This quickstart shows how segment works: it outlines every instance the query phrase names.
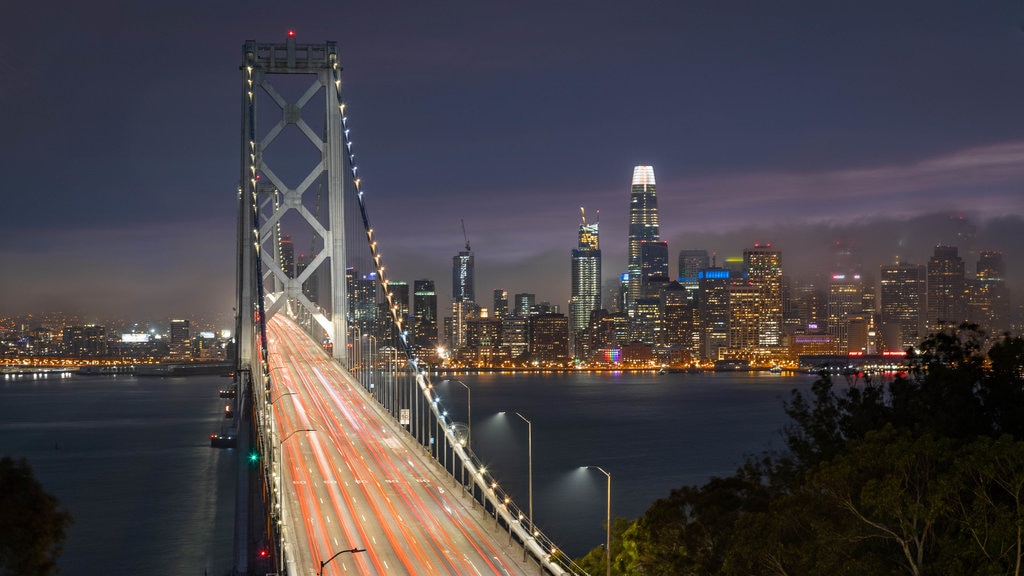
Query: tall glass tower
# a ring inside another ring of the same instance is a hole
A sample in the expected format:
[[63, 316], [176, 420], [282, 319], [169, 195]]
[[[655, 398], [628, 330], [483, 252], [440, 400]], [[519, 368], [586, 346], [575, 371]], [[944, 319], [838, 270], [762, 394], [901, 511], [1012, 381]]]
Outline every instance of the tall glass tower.
[[627, 310], [632, 317], [635, 300], [641, 296], [642, 266], [642, 242], [659, 241], [659, 225], [654, 171], [652, 166], [635, 166], [632, 179], [630, 203], [630, 216], [628, 240], [628, 259], [627, 263], [628, 285], [626, 300]]
[[461, 251], [457, 255], [453, 257], [453, 300], [457, 302], [475, 302], [474, 277], [474, 260], [473, 253], [469, 250], [467, 244], [467, 250]]
[[589, 324], [591, 312], [601, 308], [601, 253], [599, 247], [599, 222], [588, 224], [581, 209], [581, 221], [578, 232], [578, 247], [571, 252], [571, 298], [569, 304], [569, 319], [572, 350], [576, 357], [581, 356], [580, 341]]

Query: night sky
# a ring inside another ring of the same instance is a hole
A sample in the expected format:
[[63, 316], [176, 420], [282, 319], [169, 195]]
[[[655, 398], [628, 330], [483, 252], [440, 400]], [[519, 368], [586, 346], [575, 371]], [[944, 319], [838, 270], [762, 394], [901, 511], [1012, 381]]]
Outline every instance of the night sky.
[[18, 2], [6, 7], [0, 64], [2, 226], [0, 230], [0, 314], [62, 310], [162, 318], [229, 313], [234, 300], [235, 196], [239, 167], [241, 45], [246, 39], [281, 43], [291, 28], [301, 43], [339, 42], [354, 145], [371, 215], [391, 279], [433, 278], [443, 298], [451, 294], [451, 259], [464, 245], [460, 219], [464, 219], [476, 259], [478, 302], [489, 307], [492, 288], [531, 293], [567, 309], [570, 251], [575, 245], [580, 206], [600, 218], [605, 277], [612, 278], [625, 267], [629, 182], [635, 163], [655, 167], [663, 236], [671, 251], [702, 247], [728, 257], [759, 241], [780, 247], [786, 273], [807, 273], [827, 266], [829, 245], [838, 240], [852, 243], [870, 269], [896, 256], [924, 264], [936, 243], [954, 242], [965, 221], [976, 230], [973, 250], [1002, 249], [1017, 295], [1024, 283], [1024, 8], [1010, 0], [589, 2], [134, 2], [54, 2]]

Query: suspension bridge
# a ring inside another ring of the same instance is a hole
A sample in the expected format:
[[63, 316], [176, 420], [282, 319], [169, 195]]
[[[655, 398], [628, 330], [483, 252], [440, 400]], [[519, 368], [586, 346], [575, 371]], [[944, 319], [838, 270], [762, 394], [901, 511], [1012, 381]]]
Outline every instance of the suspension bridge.
[[[532, 506], [524, 510], [473, 455], [468, 424], [456, 420], [437, 395], [429, 369], [412, 345], [405, 308], [396, 301], [368, 215], [366, 190], [359, 177], [342, 89], [342, 71], [337, 43], [300, 44], [291, 32], [284, 43], [244, 42], [241, 67], [241, 170], [238, 192], [236, 346], [237, 407], [239, 460], [233, 564], [234, 574], [584, 574], [532, 521]], [[309, 239], [309, 252], [294, 262], [294, 242]]]

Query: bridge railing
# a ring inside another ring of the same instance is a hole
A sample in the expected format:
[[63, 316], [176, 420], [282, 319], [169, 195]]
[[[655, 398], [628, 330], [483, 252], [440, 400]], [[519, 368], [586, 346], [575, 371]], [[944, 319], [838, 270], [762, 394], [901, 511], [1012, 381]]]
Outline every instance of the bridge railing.
[[[427, 369], [407, 363], [403, 369], [402, 382], [387, 379], [391, 377], [387, 368], [378, 371], [375, 360], [368, 362], [349, 371], [359, 382], [370, 398], [382, 405], [390, 416], [400, 423], [403, 430], [425, 449], [427, 454], [443, 465], [455, 484], [461, 484], [461, 489], [481, 505], [482, 511], [508, 532], [510, 541], [514, 540], [548, 573], [554, 575], [586, 575], [586, 571], [565, 554], [553, 541], [534, 525], [531, 527], [528, 515], [502, 487], [499, 481], [487, 471], [486, 467], [466, 444], [466, 437], [459, 432], [463, 426], [448, 415], [430, 380]], [[420, 402], [418, 421], [403, 423], [400, 419], [395, 392], [387, 393], [381, 383], [390, 386], [411, 388], [418, 398], [410, 398], [411, 419], [416, 419], [417, 412], [412, 406], [412, 402]], [[434, 430], [440, 430], [444, 437], [436, 438], [432, 436]], [[447, 464], [447, 452], [453, 455], [451, 466]]]

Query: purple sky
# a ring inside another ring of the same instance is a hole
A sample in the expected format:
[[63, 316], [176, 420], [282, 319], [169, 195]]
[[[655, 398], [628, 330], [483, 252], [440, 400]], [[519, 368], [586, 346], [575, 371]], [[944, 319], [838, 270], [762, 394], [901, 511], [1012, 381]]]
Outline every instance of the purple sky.
[[705, 248], [729, 256], [758, 241], [780, 246], [786, 272], [806, 273], [819, 268], [833, 240], [852, 241], [869, 269], [897, 255], [925, 263], [933, 245], [955, 237], [949, 215], [964, 215], [977, 229], [976, 249], [1002, 249], [1017, 293], [1024, 287], [1024, 12], [1019, 2], [858, 1], [578, 2], [376, 2], [354, 8], [339, 2], [63, 2], [56, 5], [20, 2], [8, 8], [0, 69], [3, 217], [0, 229], [0, 313], [68, 310], [159, 317], [229, 313], [233, 302], [235, 190], [239, 169], [239, 66], [243, 41], [284, 42], [286, 30], [295, 28], [300, 42], [339, 42], [353, 137], [371, 215], [392, 279], [434, 278], [443, 297], [450, 295], [451, 257], [464, 246], [459, 220], [464, 218], [476, 258], [478, 300], [487, 307], [494, 287], [565, 305], [580, 205], [592, 216], [600, 209], [605, 277], [613, 277], [624, 267], [630, 179], [635, 163], [655, 166], [663, 237], [674, 255], [681, 248]]

